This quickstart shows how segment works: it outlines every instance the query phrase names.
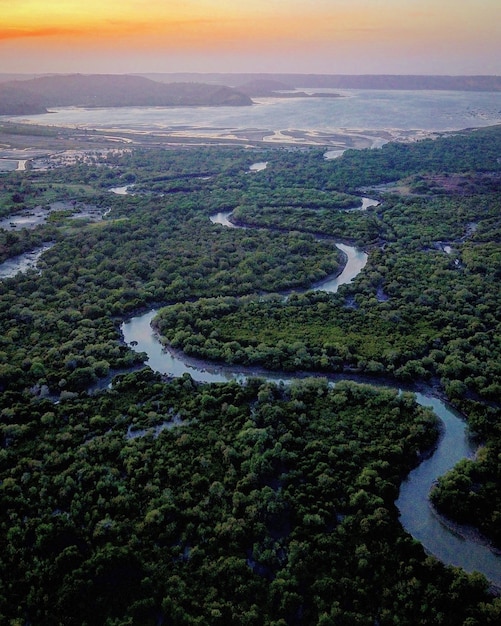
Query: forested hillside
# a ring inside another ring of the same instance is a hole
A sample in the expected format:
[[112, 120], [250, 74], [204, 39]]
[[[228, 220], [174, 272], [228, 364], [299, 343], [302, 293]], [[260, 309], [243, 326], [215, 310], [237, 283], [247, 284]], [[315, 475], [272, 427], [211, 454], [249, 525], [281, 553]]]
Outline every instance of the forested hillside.
[[191, 81], [204, 80], [221, 84], [240, 86], [250, 81], [276, 81], [287, 85], [289, 89], [295, 87], [347, 89], [444, 90], [473, 91], [501, 91], [501, 77], [494, 75], [476, 75], [472, 76], [462, 75], [400, 75], [396, 74], [386, 75], [371, 74], [367, 75], [359, 74], [355, 75], [315, 74], [302, 74], [248, 73], [244, 74], [232, 73], [185, 73], [167, 74], [158, 73], [145, 75], [155, 79], [170, 82], [174, 80]]
[[143, 77], [122, 75], [89, 75], [76, 74], [46, 76], [20, 81], [11, 81], [0, 83], [0, 115], [16, 115], [45, 112], [48, 107], [64, 107], [69, 106], [92, 107], [158, 106], [215, 106], [219, 105], [234, 106], [252, 105], [252, 102], [248, 96], [229, 87], [199, 83], [161, 83]]
[[[451, 401], [464, 415], [482, 447], [476, 459], [464, 462], [442, 479], [432, 497], [439, 511], [475, 526], [499, 548], [501, 509], [501, 290], [501, 128], [495, 127], [411, 144], [389, 144], [378, 150], [348, 151], [338, 160], [326, 161], [320, 149], [208, 148], [111, 150], [87, 155], [67, 165], [0, 175], [0, 262], [51, 243], [35, 268], [0, 281], [0, 622], [8, 624], [117, 624], [390, 625], [400, 624], [495, 625], [501, 622], [501, 600], [486, 578], [441, 564], [401, 528], [395, 503], [402, 480], [434, 446], [441, 430], [433, 413], [417, 404], [410, 390], [424, 388]], [[254, 376], [245, 383], [197, 384], [188, 374], [173, 380], [143, 366], [147, 355], [132, 351], [123, 341], [119, 330], [126, 317], [153, 307], [160, 309], [154, 322], [167, 345], [218, 364], [238, 364], [313, 376], [286, 386]], [[354, 281], [334, 294], [308, 291], [310, 286], [341, 269], [345, 259], [333, 242], [353, 243], [368, 252], [368, 264]], [[212, 224], [209, 217], [224, 210], [241, 229]], [[46, 211], [33, 227], [13, 226], [16, 217]], [[379, 205], [360, 211], [362, 194], [378, 199]], [[352, 375], [359, 381], [328, 384], [330, 377]], [[249, 171], [254, 162], [267, 162], [266, 170]], [[128, 186], [126, 195], [114, 194], [109, 189]], [[385, 381], [385, 388], [363, 382]]]

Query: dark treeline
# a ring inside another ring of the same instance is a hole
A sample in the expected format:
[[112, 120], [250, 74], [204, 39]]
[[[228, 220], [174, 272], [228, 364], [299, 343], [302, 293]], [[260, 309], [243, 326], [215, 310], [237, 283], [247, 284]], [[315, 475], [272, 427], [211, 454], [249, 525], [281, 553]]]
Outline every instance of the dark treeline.
[[[0, 581], [0, 622], [43, 624], [375, 624], [498, 624], [501, 606], [483, 577], [440, 565], [401, 529], [394, 503], [402, 479], [437, 438], [436, 421], [407, 394], [344, 383], [331, 390], [324, 380], [309, 379], [285, 389], [256, 379], [247, 384], [195, 385], [189, 377], [167, 382], [147, 369], [133, 372], [146, 359], [120, 342], [119, 326], [126, 315], [149, 306], [165, 304], [156, 322], [166, 340], [189, 353], [233, 363], [257, 363], [274, 369], [337, 372], [353, 370], [407, 382], [431, 381], [467, 415], [472, 429], [486, 444], [476, 460], [463, 463], [441, 481], [432, 498], [452, 518], [474, 524], [498, 544], [501, 509], [500, 388], [499, 196], [501, 129], [494, 128], [412, 144], [386, 145], [382, 150], [349, 151], [337, 161], [325, 161], [320, 150], [209, 148], [116, 152], [46, 171], [11, 172], [0, 177], [0, 208], [4, 217], [62, 200], [70, 205], [33, 229], [0, 230], [0, 253], [3, 260], [49, 241], [56, 244], [43, 255], [38, 268], [0, 282]], [[356, 242], [369, 252], [369, 263], [355, 282], [334, 295], [298, 291], [341, 269], [341, 257], [332, 240]], [[230, 229], [210, 223], [209, 214], [234, 210], [239, 223], [267, 228]], [[382, 197], [380, 206], [361, 212], [358, 189], [388, 184], [372, 191]], [[84, 201], [103, 211], [102, 221], [70, 218]], [[131, 370], [103, 392], [88, 393], [90, 387], [119, 369]], [[107, 190], [129, 184], [134, 195], [116, 196]], [[267, 160], [266, 171], [249, 172], [250, 164]], [[296, 289], [287, 299], [278, 294]]]

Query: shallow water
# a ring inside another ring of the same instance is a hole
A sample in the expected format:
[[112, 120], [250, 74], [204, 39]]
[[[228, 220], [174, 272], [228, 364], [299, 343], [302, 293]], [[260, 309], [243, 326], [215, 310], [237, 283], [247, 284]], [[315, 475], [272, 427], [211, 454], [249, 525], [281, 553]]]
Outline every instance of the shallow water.
[[444, 429], [439, 445], [432, 457], [423, 461], [417, 468], [413, 470], [402, 484], [396, 504], [400, 512], [400, 520], [405, 529], [424, 545], [427, 550], [445, 563], [463, 568], [467, 572], [480, 571], [497, 586], [501, 588], [501, 556], [493, 553], [487, 546], [463, 537], [446, 527], [431, 506], [428, 496], [435, 481], [453, 467], [463, 458], [471, 458], [474, 454], [475, 449], [469, 437], [466, 423], [461, 416], [438, 399], [422, 394], [416, 394], [420, 405], [431, 407], [435, 413], [442, 421]]
[[[311, 138], [324, 133], [343, 131], [354, 137], [365, 130], [390, 131], [398, 136], [404, 131], [418, 137], [420, 131], [434, 132], [486, 126], [501, 123], [501, 93], [489, 92], [409, 91], [378, 90], [317, 90], [341, 93], [345, 98], [300, 98], [296, 99], [256, 98], [253, 107], [137, 107], [85, 109], [81, 108], [57, 108], [46, 114], [17, 117], [11, 118], [50, 125], [76, 125], [80, 127], [109, 129], [114, 132], [124, 129], [177, 131], [179, 136], [217, 137], [229, 132], [247, 129], [270, 132], [267, 136], [272, 142], [275, 131], [303, 130], [311, 133]], [[369, 144], [376, 148], [390, 138], [376, 132]], [[305, 140], [300, 137], [296, 141], [301, 144]]]
[[19, 273], [23, 273], [31, 269], [36, 269], [37, 263], [40, 257], [43, 253], [54, 245], [53, 243], [47, 243], [40, 247], [9, 259], [3, 263], [0, 264], [0, 280], [12, 277]]

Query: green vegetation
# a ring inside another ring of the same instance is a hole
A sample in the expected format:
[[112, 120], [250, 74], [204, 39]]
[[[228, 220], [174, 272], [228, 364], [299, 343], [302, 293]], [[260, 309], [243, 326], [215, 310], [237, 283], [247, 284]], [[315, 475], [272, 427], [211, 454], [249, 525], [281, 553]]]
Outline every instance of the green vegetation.
[[[1, 464], [10, 469], [2, 484], [3, 511], [1, 576], [4, 586], [1, 608], [5, 620], [22, 614], [36, 624], [129, 623], [154, 624], [160, 614], [168, 624], [243, 623], [255, 624], [316, 623], [392, 623], [397, 614], [401, 623], [460, 623], [468, 616], [493, 624], [501, 608], [489, 604], [484, 580], [439, 566], [401, 531], [393, 504], [401, 477], [416, 461], [418, 451], [431, 443], [436, 435], [433, 416], [416, 406], [410, 395], [346, 383], [330, 391], [323, 380], [304, 381], [286, 389], [256, 380], [244, 387], [234, 383], [196, 388], [188, 376], [167, 384], [146, 371], [124, 376], [108, 394], [54, 404], [42, 400], [28, 405], [13, 396], [3, 412], [10, 414], [3, 433], [7, 443]], [[155, 434], [156, 425], [168, 426]]]
[[[453, 518], [474, 524], [500, 546], [501, 492], [501, 353], [500, 232], [501, 127], [407, 145], [388, 145], [378, 151], [349, 151], [339, 160], [326, 162], [319, 150], [208, 148], [117, 152], [51, 170], [6, 173], [0, 177], [0, 209], [4, 217], [56, 201], [90, 203], [107, 213], [99, 223], [72, 219], [71, 210], [62, 210], [34, 229], [0, 230], [0, 256], [4, 260], [51, 240], [55, 245], [43, 255], [38, 268], [0, 282], [0, 622], [15, 624], [286, 624], [406, 624], [495, 625], [501, 620], [501, 600], [492, 596], [485, 578], [439, 564], [402, 530], [394, 503], [402, 479], [437, 438], [434, 416], [417, 406], [411, 394], [342, 382], [332, 390], [324, 379], [310, 378], [286, 388], [253, 378], [246, 384], [195, 385], [189, 376], [168, 382], [141, 365], [146, 355], [133, 352], [120, 341], [119, 325], [129, 313], [163, 304], [156, 323], [166, 341], [190, 354], [228, 363], [258, 364], [276, 370], [333, 373], [347, 371], [393, 378], [397, 384], [431, 383], [467, 415], [471, 429], [485, 444], [476, 461], [466, 461], [441, 480], [432, 497], [437, 507]], [[343, 286], [337, 294], [303, 291], [313, 283], [340, 270], [342, 259], [333, 241], [355, 242], [369, 252], [369, 263], [353, 284]], [[348, 210], [359, 205], [357, 188], [393, 184], [377, 188], [383, 203], [366, 211]], [[230, 229], [210, 223], [209, 215], [232, 210], [239, 223], [263, 228]], [[131, 184], [134, 195], [116, 196], [108, 189]], [[94, 390], [121, 369], [111, 389]], [[248, 172], [255, 161], [268, 161], [266, 171]]]

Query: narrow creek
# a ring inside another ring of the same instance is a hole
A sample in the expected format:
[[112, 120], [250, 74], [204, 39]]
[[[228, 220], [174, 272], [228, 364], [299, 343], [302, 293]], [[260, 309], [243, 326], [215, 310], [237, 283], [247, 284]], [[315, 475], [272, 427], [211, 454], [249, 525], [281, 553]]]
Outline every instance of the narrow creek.
[[12, 257], [0, 264], [0, 280], [13, 277], [17, 274], [26, 272], [30, 269], [36, 269], [37, 263], [42, 254], [53, 246], [55, 243], [46, 243], [38, 248], [14, 257]]
[[[396, 504], [399, 510], [401, 524], [414, 538], [421, 542], [426, 551], [446, 564], [461, 567], [467, 572], [479, 571], [493, 584], [501, 590], [501, 556], [491, 551], [487, 545], [451, 530], [434, 511], [428, 499], [429, 492], [434, 482], [464, 458], [473, 456], [474, 450], [468, 437], [466, 423], [453, 409], [430, 393], [417, 393], [416, 397], [419, 404], [432, 408], [443, 424], [443, 432], [437, 447], [432, 456], [424, 461], [408, 475], [402, 484]], [[233, 379], [244, 383], [246, 377], [259, 375], [271, 380], [287, 382], [293, 378], [289, 375], [227, 366], [190, 358], [170, 351], [162, 345], [158, 336], [150, 325], [157, 312], [150, 310], [123, 323], [121, 328], [125, 342], [137, 352], [145, 352], [148, 356], [147, 364], [155, 371], [177, 377], [187, 373], [196, 381], [208, 383], [226, 382]], [[313, 288], [335, 293], [340, 285], [350, 282], [365, 266], [367, 255], [361, 251], [343, 244], [335, 244], [345, 254], [347, 261], [345, 267], [340, 275], [322, 282]], [[235, 227], [229, 220], [229, 212], [210, 217], [212, 222]]]

